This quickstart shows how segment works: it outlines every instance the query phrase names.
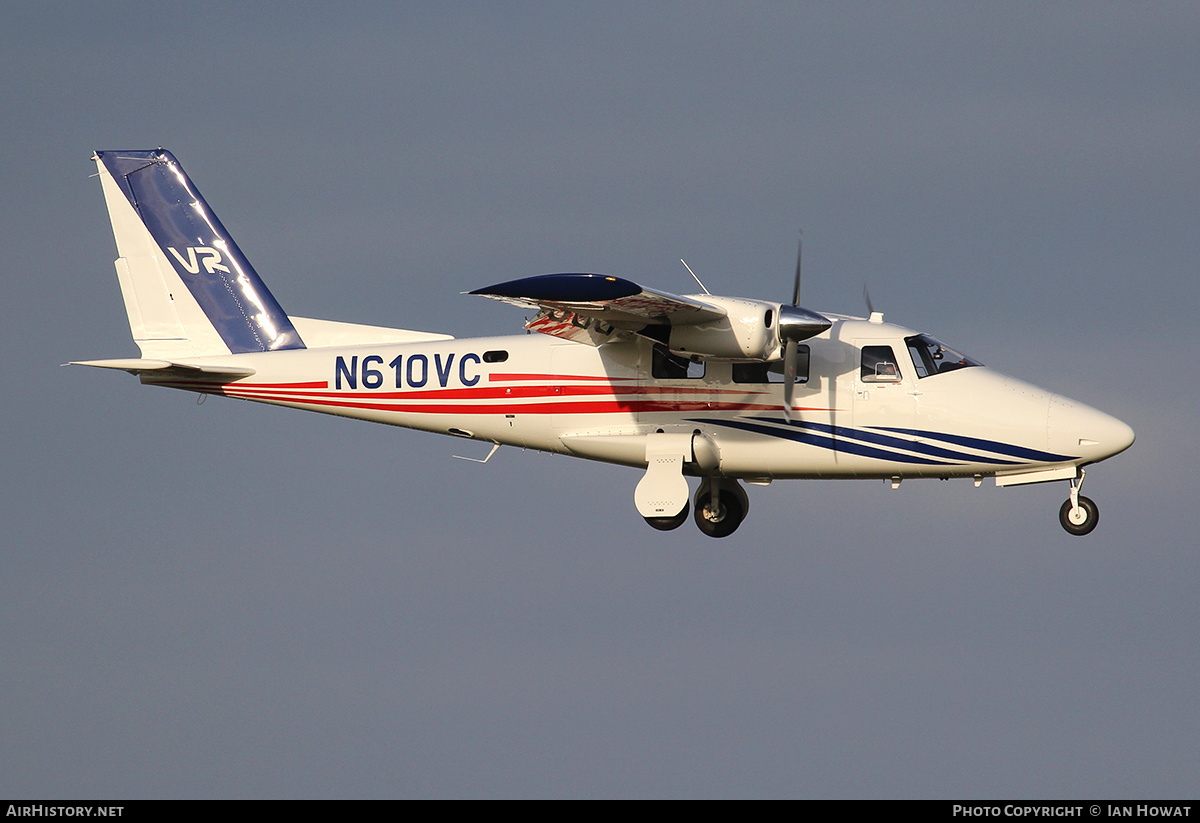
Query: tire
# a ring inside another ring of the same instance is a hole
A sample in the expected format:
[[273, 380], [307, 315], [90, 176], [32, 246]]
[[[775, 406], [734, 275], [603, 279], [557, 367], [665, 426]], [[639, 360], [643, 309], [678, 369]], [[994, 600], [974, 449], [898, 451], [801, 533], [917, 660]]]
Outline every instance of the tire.
[[738, 495], [722, 488], [719, 493], [719, 519], [714, 519], [709, 516], [711, 504], [711, 495], [707, 490], [703, 490], [703, 502], [698, 495], [695, 508], [694, 517], [696, 524], [703, 533], [710, 537], [721, 538], [731, 535], [740, 525], [745, 516], [743, 505]]
[[1081, 495], [1078, 499], [1079, 509], [1074, 512], [1070, 500], [1065, 501], [1059, 511], [1060, 524], [1068, 533], [1079, 536], [1085, 535], [1094, 530], [1098, 522], [1098, 507], [1091, 499]]

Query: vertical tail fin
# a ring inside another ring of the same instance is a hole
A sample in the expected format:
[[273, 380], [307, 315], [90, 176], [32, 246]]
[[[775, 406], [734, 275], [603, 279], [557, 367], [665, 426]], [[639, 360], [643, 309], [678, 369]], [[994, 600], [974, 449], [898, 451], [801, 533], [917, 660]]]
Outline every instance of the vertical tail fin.
[[97, 151], [93, 158], [97, 163], [119, 254], [115, 264], [133, 336], [145, 357], [171, 359], [182, 357], [305, 348], [299, 333], [171, 153], [160, 148], [155, 150]]

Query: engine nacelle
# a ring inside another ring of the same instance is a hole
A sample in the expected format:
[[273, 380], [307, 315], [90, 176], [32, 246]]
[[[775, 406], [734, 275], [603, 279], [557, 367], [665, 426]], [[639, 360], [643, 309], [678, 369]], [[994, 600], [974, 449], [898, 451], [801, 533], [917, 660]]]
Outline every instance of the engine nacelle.
[[779, 343], [777, 326], [780, 304], [698, 294], [696, 298], [725, 309], [728, 317], [710, 323], [672, 327], [668, 345], [672, 352], [686, 356], [695, 355], [734, 360], [768, 360], [778, 357]]

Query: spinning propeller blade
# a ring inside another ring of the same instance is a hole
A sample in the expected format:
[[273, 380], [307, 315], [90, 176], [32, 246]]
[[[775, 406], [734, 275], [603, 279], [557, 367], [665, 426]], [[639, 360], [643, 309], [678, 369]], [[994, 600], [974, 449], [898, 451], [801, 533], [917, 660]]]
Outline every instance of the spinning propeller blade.
[[798, 342], [790, 340], [785, 344], [784, 363], [784, 399], [785, 413], [790, 419], [794, 414], [794, 388], [796, 380], [796, 373], [798, 349]]
[[792, 306], [799, 306], [799, 300], [801, 280], [802, 256], [802, 231], [798, 243], [798, 248], [793, 295], [791, 303]]
[[794, 417], [794, 406], [793, 402], [798, 358], [798, 343], [822, 333], [832, 326], [832, 322], [823, 316], [799, 306], [802, 260], [802, 234], [798, 248], [794, 287], [791, 305], [780, 306], [779, 329], [780, 340], [784, 348], [784, 398], [785, 412], [789, 418]]

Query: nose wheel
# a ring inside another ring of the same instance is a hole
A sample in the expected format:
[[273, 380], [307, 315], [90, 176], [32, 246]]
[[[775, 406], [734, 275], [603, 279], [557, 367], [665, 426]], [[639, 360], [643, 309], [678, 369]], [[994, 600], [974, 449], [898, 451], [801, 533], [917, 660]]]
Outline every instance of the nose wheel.
[[1071, 489], [1069, 499], [1062, 504], [1059, 513], [1059, 519], [1062, 526], [1068, 533], [1079, 536], [1085, 535], [1094, 530], [1098, 522], [1098, 507], [1095, 502], [1079, 493], [1085, 473], [1081, 470], [1079, 478], [1071, 482]]
[[1096, 526], [1098, 522], [1098, 507], [1090, 498], [1083, 496], [1078, 496], [1078, 506], [1073, 506], [1071, 500], [1065, 501], [1060, 509], [1059, 515], [1060, 523], [1066, 531], [1074, 535], [1085, 535], [1091, 532]]

